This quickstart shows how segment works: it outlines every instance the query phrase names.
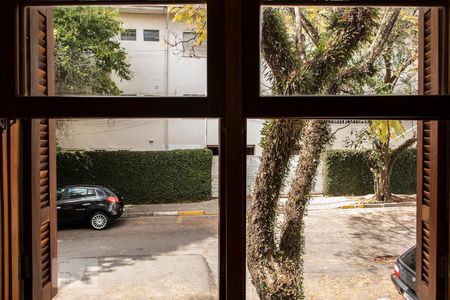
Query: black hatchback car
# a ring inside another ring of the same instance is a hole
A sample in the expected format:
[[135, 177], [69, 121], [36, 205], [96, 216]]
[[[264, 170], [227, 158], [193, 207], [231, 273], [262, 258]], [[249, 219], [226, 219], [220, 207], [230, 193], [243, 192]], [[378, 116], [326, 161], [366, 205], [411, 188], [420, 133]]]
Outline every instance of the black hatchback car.
[[89, 223], [92, 228], [96, 230], [101, 230], [107, 228], [112, 219], [118, 218], [123, 214], [124, 202], [123, 196], [117, 192], [113, 192], [109, 189], [100, 185], [71, 185], [58, 188], [57, 193], [57, 212], [59, 224], [76, 223]]
[[419, 299], [416, 293], [416, 248], [414, 245], [401, 255], [397, 260], [394, 266], [394, 274], [390, 277], [395, 286], [397, 290], [405, 299], [410, 300], [417, 300]]

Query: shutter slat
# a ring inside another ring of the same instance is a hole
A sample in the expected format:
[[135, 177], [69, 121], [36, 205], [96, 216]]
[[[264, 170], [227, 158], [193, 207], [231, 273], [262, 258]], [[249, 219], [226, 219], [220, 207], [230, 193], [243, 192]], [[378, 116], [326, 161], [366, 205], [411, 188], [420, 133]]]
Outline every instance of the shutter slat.
[[49, 177], [48, 176], [48, 170], [42, 170], [39, 172], [40, 176], [39, 175], [40, 179], [45, 178]]

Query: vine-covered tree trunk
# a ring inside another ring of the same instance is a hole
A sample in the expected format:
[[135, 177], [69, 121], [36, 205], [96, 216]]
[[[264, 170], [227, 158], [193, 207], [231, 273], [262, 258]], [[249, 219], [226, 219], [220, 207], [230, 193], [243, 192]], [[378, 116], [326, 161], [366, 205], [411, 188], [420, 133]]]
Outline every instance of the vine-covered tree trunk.
[[266, 141], [266, 148], [263, 152], [259, 171], [256, 179], [253, 196], [249, 212], [248, 227], [248, 264], [253, 282], [261, 299], [265, 299], [270, 296], [273, 291], [273, 286], [276, 275], [280, 268], [277, 258], [277, 248], [275, 244], [275, 225], [276, 211], [278, 200], [286, 172], [288, 168], [289, 161], [302, 130], [304, 121], [288, 120], [281, 119], [273, 123], [267, 136]]
[[[263, 154], [261, 166], [267, 167], [264, 173], [261, 168], [257, 178], [248, 224], [248, 240], [253, 242], [248, 244], [248, 263], [253, 282], [261, 299], [303, 299], [303, 262], [302, 258], [303, 248], [303, 220], [312, 187], [322, 152], [330, 141], [332, 136], [329, 123], [325, 121], [300, 121], [279, 120], [271, 130], [267, 138], [268, 148]], [[307, 138], [299, 153], [300, 157], [282, 217], [284, 221], [281, 225], [279, 248], [276, 244], [275, 228], [280, 227], [276, 223], [276, 212], [278, 199], [284, 177], [289, 161], [290, 155], [284, 156], [285, 160], [281, 161], [279, 156], [271, 157], [270, 153], [282, 153], [286, 154], [294, 148], [297, 139], [284, 139], [286, 132], [298, 136], [303, 127], [303, 135]], [[290, 144], [274, 142], [281, 140], [290, 141]], [[279, 176], [265, 177], [277, 172]]]
[[322, 153], [329, 144], [332, 138], [332, 134], [330, 125], [328, 121], [320, 120], [312, 120], [305, 126], [304, 135], [305, 139], [304, 144], [300, 152], [299, 162], [291, 186], [284, 212], [284, 221], [281, 230], [281, 234], [279, 248], [281, 259], [283, 274], [285, 276], [279, 276], [275, 288], [274, 295], [279, 299], [304, 299], [303, 282], [303, 264], [304, 242], [304, 219], [306, 208], [310, 198], [310, 193], [314, 186], [315, 178]]

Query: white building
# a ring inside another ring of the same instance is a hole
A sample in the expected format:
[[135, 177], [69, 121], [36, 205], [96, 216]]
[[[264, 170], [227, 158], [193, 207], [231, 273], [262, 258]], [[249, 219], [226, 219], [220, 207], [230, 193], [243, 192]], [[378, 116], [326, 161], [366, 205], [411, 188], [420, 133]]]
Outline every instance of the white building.
[[[115, 81], [125, 95], [146, 96], [206, 96], [206, 65], [207, 61], [205, 44], [192, 48], [192, 43], [184, 42], [192, 39], [192, 29], [188, 25], [173, 22], [167, 7], [161, 6], [120, 8], [120, 16], [125, 30], [121, 38], [121, 45], [125, 48], [133, 79], [129, 81], [123, 81], [115, 77]], [[140, 151], [182, 149], [211, 148], [217, 155], [219, 142], [218, 119], [88, 119], [84, 120], [65, 120], [65, 134], [58, 133], [58, 146], [67, 151], [84, 150], [125, 150]], [[251, 191], [259, 164], [259, 158], [262, 152], [260, 145], [260, 133], [264, 120], [248, 120], [247, 127], [247, 192]], [[346, 121], [335, 121], [332, 126], [337, 135], [333, 147], [342, 148], [345, 139], [353, 129], [362, 128], [366, 124], [358, 122], [350, 124]], [[213, 196], [217, 196], [218, 178], [218, 156], [213, 158]], [[320, 173], [316, 182], [315, 193], [322, 193], [322, 177]], [[414, 127], [416, 123], [404, 122], [407, 129]], [[406, 136], [410, 136], [413, 131], [409, 131]]]
[[117, 85], [126, 95], [145, 96], [206, 96], [206, 44], [195, 46], [192, 52], [193, 29], [185, 24], [171, 21], [173, 17], [170, 13], [168, 7], [162, 6], [152, 6], [150, 7], [120, 7], [120, 18], [123, 23], [124, 32], [121, 37], [121, 45], [126, 49], [127, 59], [131, 66], [132, 80], [126, 81], [116, 80]]

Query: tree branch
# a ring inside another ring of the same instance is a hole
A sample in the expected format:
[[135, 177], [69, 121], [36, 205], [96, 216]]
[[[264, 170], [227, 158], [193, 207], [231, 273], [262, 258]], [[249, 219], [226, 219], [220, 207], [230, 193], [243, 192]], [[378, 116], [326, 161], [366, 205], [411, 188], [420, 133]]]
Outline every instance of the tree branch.
[[[265, 8], [263, 15], [263, 22], [261, 46], [265, 61], [270, 68], [274, 80], [273, 82], [273, 86], [276, 90], [278, 86], [282, 86], [298, 72], [298, 64], [295, 53], [293, 51], [295, 48], [289, 38], [286, 27], [281, 18], [278, 11], [272, 8]], [[278, 92], [279, 93], [283, 92], [281, 88]]]
[[295, 7], [294, 10], [294, 14], [295, 18], [294, 20], [295, 26], [296, 46], [298, 52], [303, 63], [306, 63], [306, 54], [304, 42], [304, 36], [302, 31], [303, 21], [300, 14], [301, 14], [300, 9], [299, 7]]
[[392, 84], [392, 88], [394, 88], [402, 74], [406, 69], [408, 67], [416, 60], [416, 57], [413, 57], [411, 56], [401, 64], [396, 72], [392, 75], [391, 80]]
[[303, 27], [313, 43], [317, 46], [319, 43], [320, 38], [317, 30], [312, 24], [309, 20], [303, 13], [300, 9], [297, 8], [299, 17], [301, 19]]
[[408, 139], [405, 141], [395, 149], [392, 151], [389, 157], [389, 161], [391, 166], [394, 164], [397, 159], [399, 155], [411, 146], [417, 141], [417, 138], [415, 137]]
[[365, 57], [364, 62], [363, 60], [362, 65], [370, 66], [374, 64], [375, 60], [382, 54], [385, 49], [385, 46], [388, 41], [394, 27], [397, 21], [401, 11], [401, 8], [390, 8], [391, 13], [387, 22], [383, 22], [379, 28], [375, 38], [373, 41], [369, 50]]
[[[346, 81], [353, 78], [362, 78], [371, 74], [375, 71], [374, 66], [376, 59], [382, 55], [385, 50], [390, 36], [401, 12], [401, 8], [390, 8], [385, 13], [382, 24], [380, 26], [370, 48], [364, 56], [361, 61], [360, 61], [352, 67], [343, 71], [339, 77], [341, 80], [330, 83], [327, 89], [329, 94], [337, 94], [339, 91], [339, 87]], [[390, 14], [388, 18], [388, 13]]]

